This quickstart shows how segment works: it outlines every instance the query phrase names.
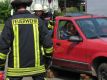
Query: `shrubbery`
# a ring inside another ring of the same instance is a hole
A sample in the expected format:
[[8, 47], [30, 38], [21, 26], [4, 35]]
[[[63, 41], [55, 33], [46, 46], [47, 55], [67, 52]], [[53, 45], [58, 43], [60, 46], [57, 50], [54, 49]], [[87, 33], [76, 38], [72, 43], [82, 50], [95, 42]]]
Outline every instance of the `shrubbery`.
[[68, 7], [70, 8], [66, 8], [66, 10], [59, 12], [61, 11], [55, 11], [55, 16], [59, 16], [60, 14], [60, 16], [65, 14], [66, 13], [70, 13], [79, 12], [79, 10], [75, 7]]
[[11, 12], [11, 7], [9, 6], [9, 2], [7, 0], [4, 2], [0, 2], [0, 22], [3, 21], [4, 21], [10, 16]]

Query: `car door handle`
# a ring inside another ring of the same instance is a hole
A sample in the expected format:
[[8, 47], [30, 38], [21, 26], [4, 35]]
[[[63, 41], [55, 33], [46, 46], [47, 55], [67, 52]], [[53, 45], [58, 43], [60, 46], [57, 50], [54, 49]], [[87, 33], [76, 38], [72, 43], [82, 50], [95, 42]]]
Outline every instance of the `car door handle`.
[[56, 43], [57, 46], [61, 46], [61, 44], [60, 43]]

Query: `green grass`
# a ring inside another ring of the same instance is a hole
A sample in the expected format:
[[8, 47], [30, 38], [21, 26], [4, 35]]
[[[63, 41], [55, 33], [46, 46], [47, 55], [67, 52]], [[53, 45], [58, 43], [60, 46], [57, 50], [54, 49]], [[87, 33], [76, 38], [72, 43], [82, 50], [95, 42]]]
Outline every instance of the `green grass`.
[[0, 30], [1, 32], [4, 26], [4, 24], [0, 24]]

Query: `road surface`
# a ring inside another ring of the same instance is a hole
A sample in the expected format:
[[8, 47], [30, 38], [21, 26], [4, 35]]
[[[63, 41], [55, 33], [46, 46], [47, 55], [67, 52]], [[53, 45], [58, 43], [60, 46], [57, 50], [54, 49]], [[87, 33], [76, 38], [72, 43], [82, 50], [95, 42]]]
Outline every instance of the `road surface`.
[[[46, 80], [80, 80], [79, 74], [69, 72], [65, 71], [62, 72], [61, 70], [60, 72], [58, 72], [57, 76], [54, 78], [49, 78]], [[26, 77], [22, 80], [32, 80], [32, 78], [30, 77]]]
[[[60, 72], [58, 71], [58, 73], [57, 76], [55, 78], [49, 78], [47, 80], [83, 80], [83, 79], [80, 79], [80, 75], [76, 73], [73, 73], [73, 72], [68, 72], [68, 71], [61, 71]], [[31, 77], [26, 77], [26, 78], [24, 78], [23, 80], [32, 80], [32, 78]], [[86, 80], [97, 80], [97, 79], [91, 78]], [[84, 80], [85, 80], [85, 79]]]

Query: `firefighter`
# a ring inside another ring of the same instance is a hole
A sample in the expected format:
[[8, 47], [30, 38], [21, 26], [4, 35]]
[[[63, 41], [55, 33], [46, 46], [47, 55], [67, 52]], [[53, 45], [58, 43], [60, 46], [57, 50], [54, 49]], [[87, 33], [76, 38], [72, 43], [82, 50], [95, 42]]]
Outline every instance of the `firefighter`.
[[34, 12], [34, 15], [37, 16], [42, 19], [43, 22], [47, 29], [48, 25], [48, 21], [46, 20], [45, 19], [45, 15], [43, 7], [41, 4], [34, 4], [33, 8]]
[[[28, 11], [27, 12], [26, 7], [31, 5], [32, 1], [33, 0], [12, 0], [11, 3], [12, 6], [15, 11], [15, 12], [5, 23], [5, 25], [0, 37], [0, 66], [3, 67], [5, 66], [1, 64], [5, 64], [6, 59], [8, 59], [8, 64], [7, 68], [6, 79], [9, 80], [23, 80], [21, 79], [25, 76], [32, 76], [33, 80], [44, 80], [44, 74], [46, 70], [45, 71], [44, 60], [44, 56], [41, 52], [41, 50], [40, 48], [42, 44], [45, 52], [46, 57], [47, 56], [51, 56], [53, 54], [51, 54], [53, 50], [53, 44], [51, 38], [48, 34], [48, 31], [46, 27], [45, 28], [41, 20], [41, 19], [32, 14]], [[8, 55], [8, 58], [7, 57]]]
[[53, 23], [51, 19], [52, 15], [52, 13], [51, 15], [49, 11], [48, 13], [48, 7], [46, 6], [43, 7], [41, 4], [36, 4], [33, 6], [34, 14], [42, 19], [44, 23], [44, 25], [46, 25], [48, 29], [50, 36], [51, 36], [53, 31], [53, 27], [52, 23]]
[[43, 6], [40, 4], [34, 4], [33, 9], [34, 10], [34, 14], [44, 20], [44, 13]]
[[48, 26], [47, 27], [50, 35], [52, 36], [53, 32], [54, 24], [53, 16], [54, 17], [52, 13], [53, 12], [50, 12], [47, 6], [44, 6], [44, 9], [45, 19], [47, 22]]

